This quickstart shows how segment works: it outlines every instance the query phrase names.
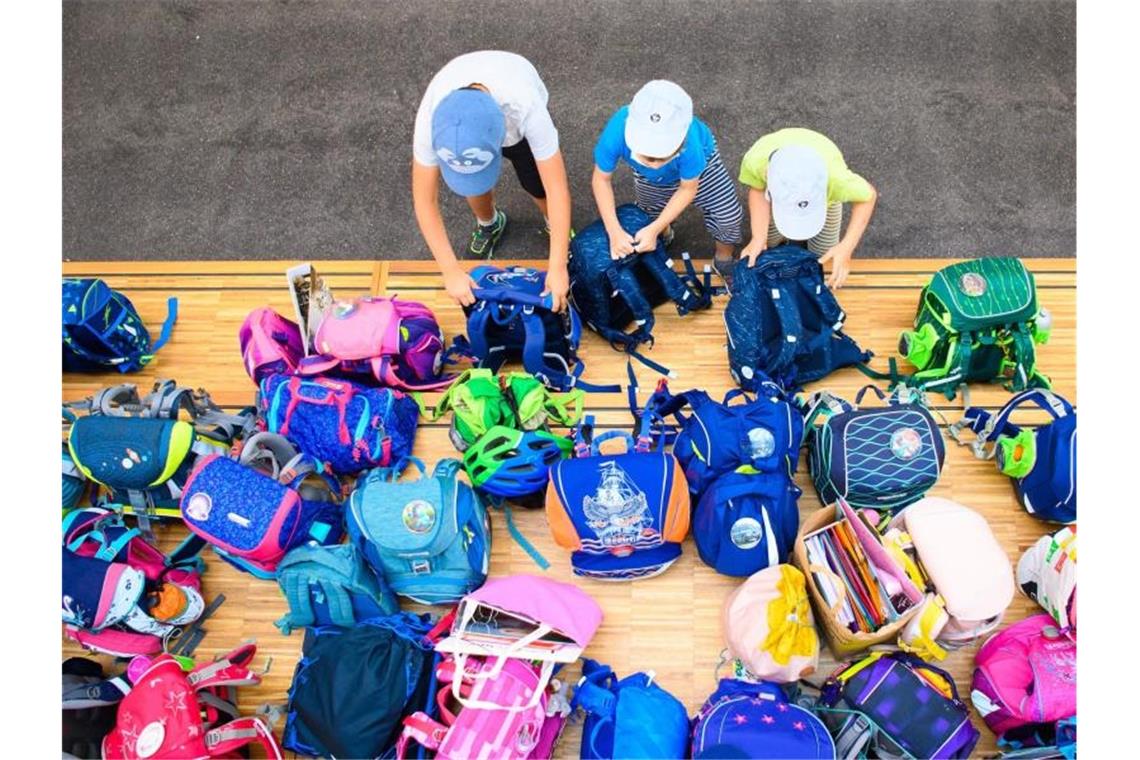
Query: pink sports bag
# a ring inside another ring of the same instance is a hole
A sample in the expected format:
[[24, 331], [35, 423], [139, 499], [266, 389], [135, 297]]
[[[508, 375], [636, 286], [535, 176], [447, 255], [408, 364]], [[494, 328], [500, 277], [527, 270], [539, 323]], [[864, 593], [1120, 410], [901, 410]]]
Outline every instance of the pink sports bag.
[[986, 641], [976, 654], [971, 697], [971, 701], [990, 729], [998, 735], [1028, 724], [1051, 723], [1076, 715], [1076, 647], [1075, 632], [1060, 632], [1050, 614], [1037, 614], [1010, 626]]
[[362, 297], [354, 300], [336, 302], [317, 330], [313, 346], [319, 355], [302, 359], [297, 373], [311, 375], [333, 372], [355, 377], [366, 376], [385, 386], [408, 390], [430, 390], [448, 386], [456, 378], [440, 374], [444, 358], [444, 337], [435, 316], [428, 307], [420, 303], [385, 297]]

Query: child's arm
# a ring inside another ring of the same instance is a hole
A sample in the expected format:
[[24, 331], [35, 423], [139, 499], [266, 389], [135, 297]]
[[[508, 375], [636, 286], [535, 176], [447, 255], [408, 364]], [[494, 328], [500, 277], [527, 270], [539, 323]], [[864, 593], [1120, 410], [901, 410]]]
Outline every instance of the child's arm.
[[425, 165], [413, 159], [412, 176], [412, 192], [415, 215], [422, 234], [443, 276], [446, 291], [451, 298], [464, 307], [473, 304], [475, 300], [472, 290], [476, 283], [460, 265], [449, 240], [438, 202], [440, 172], [438, 167]]
[[595, 165], [592, 178], [592, 188], [597, 207], [609, 238], [612, 259], [620, 259], [634, 251], [633, 238], [621, 227], [616, 214], [616, 204], [612, 184], [612, 172], [605, 172]]
[[832, 270], [828, 283], [831, 288], [841, 288], [847, 279], [850, 269], [850, 262], [857, 246], [872, 216], [877, 197], [877, 191], [871, 186], [871, 197], [867, 200], [852, 204], [847, 230], [840, 242], [825, 253], [819, 260], [822, 265], [832, 260]]
[[766, 190], [750, 187], [748, 194], [748, 204], [750, 221], [751, 239], [741, 252], [741, 258], [748, 258], [750, 266], [754, 265], [756, 258], [766, 250], [768, 233], [771, 217], [771, 204], [767, 197]]
[[546, 196], [550, 235], [549, 259], [545, 293], [552, 294], [555, 312], [565, 309], [569, 289], [568, 262], [568, 251], [571, 223], [571, 201], [566, 170], [561, 152], [557, 151], [549, 158], [536, 163]]
[[652, 251], [656, 246], [658, 236], [691, 204], [697, 193], [699, 184], [699, 177], [689, 180], [681, 179], [678, 188], [655, 220], [634, 235], [634, 250], [641, 252]]

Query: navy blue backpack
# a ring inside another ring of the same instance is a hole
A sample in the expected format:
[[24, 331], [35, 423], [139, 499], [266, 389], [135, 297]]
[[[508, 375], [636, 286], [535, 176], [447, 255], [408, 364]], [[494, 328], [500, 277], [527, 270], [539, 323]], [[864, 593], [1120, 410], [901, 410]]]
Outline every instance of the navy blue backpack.
[[[978, 458], [993, 458], [1002, 472], [1012, 478], [1018, 497], [1028, 512], [1039, 519], [1054, 522], [1071, 523], [1076, 521], [1076, 459], [1077, 453], [1076, 413], [1071, 404], [1058, 394], [1040, 389], [1032, 389], [1016, 395], [995, 415], [979, 407], [968, 407], [962, 420], [951, 427], [950, 433], [956, 440], [961, 429], [967, 426], [977, 434], [970, 445]], [[1012, 413], [1023, 407], [1035, 407], [1046, 411], [1052, 419], [1049, 423], [1034, 427], [1014, 425], [1011, 421]]]
[[582, 661], [582, 678], [577, 684], [571, 704], [574, 709], [581, 708], [586, 715], [582, 731], [580, 758], [587, 760], [606, 760], [617, 758], [660, 760], [686, 758], [689, 735], [689, 718], [684, 704], [654, 682], [654, 673], [635, 673], [619, 680], [610, 667], [584, 657]]
[[736, 383], [747, 390], [755, 390], [761, 380], [770, 377], [788, 391], [824, 377], [837, 369], [866, 362], [872, 356], [841, 331], [846, 316], [825, 282], [822, 267], [812, 252], [795, 245], [783, 245], [766, 251], [751, 267], [745, 258], [735, 265], [730, 298], [724, 314], [728, 343], [730, 370]]
[[[569, 271], [573, 304], [587, 324], [617, 349], [626, 352], [661, 374], [669, 374], [669, 370], [641, 355], [636, 349], [643, 344], [653, 345], [654, 307], [671, 300], [681, 315], [711, 307], [714, 290], [711, 284], [711, 271], [706, 265], [703, 278], [699, 278], [687, 253], [681, 256], [687, 273], [680, 276], [673, 271], [671, 260], [667, 259], [664, 243], [659, 238], [657, 248], [650, 252], [630, 254], [617, 262], [611, 258], [609, 240], [603, 222], [599, 219], [580, 231], [570, 243]], [[634, 204], [623, 204], [616, 209], [618, 220], [624, 230], [633, 234], [651, 222], [647, 214]], [[632, 323], [635, 328], [629, 332], [624, 331]]]
[[790, 701], [778, 684], [767, 681], [757, 683], [731, 679], [721, 679], [716, 690], [707, 700], [693, 722], [691, 757], [695, 759], [755, 758], [829, 760], [837, 757], [835, 744], [825, 725], [809, 710]]
[[124, 373], [138, 371], [152, 361], [154, 355], [170, 338], [177, 316], [177, 298], [168, 299], [168, 313], [158, 339], [152, 343], [150, 335], [136, 309], [128, 298], [99, 279], [65, 278], [62, 285], [62, 364], [64, 372], [104, 372], [114, 369]]

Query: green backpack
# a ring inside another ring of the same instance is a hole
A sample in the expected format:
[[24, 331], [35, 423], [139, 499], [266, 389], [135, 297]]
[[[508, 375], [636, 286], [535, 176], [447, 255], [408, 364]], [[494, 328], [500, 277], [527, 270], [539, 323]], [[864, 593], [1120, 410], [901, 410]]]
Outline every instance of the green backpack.
[[1034, 277], [1016, 257], [977, 259], [950, 265], [935, 273], [921, 293], [913, 331], [905, 331], [900, 335], [899, 350], [918, 370], [907, 382], [925, 389], [942, 392], [952, 400], [958, 386], [970, 382], [1001, 382], [1008, 391], [1017, 392], [1030, 388], [1050, 388], [1050, 380], [1036, 369], [1035, 344], [1046, 343], [1052, 326], [1049, 311], [1038, 307]]

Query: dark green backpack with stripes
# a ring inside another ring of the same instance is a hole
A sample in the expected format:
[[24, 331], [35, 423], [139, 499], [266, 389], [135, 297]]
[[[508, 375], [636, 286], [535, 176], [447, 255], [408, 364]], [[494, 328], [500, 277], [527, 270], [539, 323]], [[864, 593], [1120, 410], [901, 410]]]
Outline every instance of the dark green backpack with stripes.
[[1047, 310], [1039, 309], [1034, 277], [1016, 257], [975, 259], [951, 265], [937, 271], [921, 293], [913, 331], [905, 331], [900, 335], [899, 350], [918, 370], [906, 383], [954, 397], [957, 387], [968, 382], [1001, 382], [1008, 391], [1019, 392], [1028, 388], [1050, 388], [1050, 380], [1036, 369], [1035, 345], [1047, 342], [1051, 328], [1051, 318]]

